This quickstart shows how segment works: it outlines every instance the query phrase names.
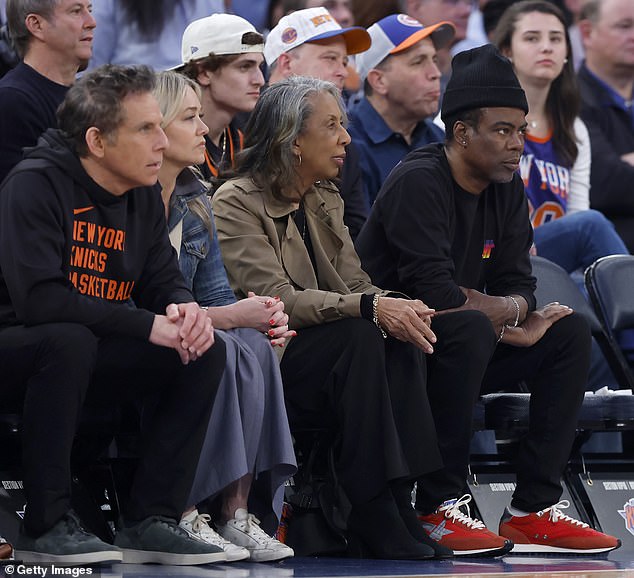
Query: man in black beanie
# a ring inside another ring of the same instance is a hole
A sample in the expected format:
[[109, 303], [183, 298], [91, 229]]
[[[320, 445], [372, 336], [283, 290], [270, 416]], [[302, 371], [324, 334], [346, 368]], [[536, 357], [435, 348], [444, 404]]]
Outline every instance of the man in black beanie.
[[[460, 554], [501, 555], [512, 548], [517, 552], [605, 552], [618, 547], [621, 542], [563, 514], [560, 482], [573, 442], [579, 409], [583, 399], [590, 354], [590, 332], [585, 320], [557, 302], [537, 310], [529, 254], [533, 239], [522, 181], [517, 172], [525, 140], [527, 101], [509, 61], [490, 45], [459, 53], [452, 61], [452, 75], [443, 100], [441, 115], [446, 127], [446, 142], [414, 150], [392, 171], [382, 188], [356, 244], [364, 267], [375, 283], [420, 299], [438, 311], [431, 324], [438, 340], [428, 361], [428, 388], [445, 468], [418, 480], [416, 507], [422, 524], [431, 537]], [[510, 505], [502, 517], [498, 535], [460, 509], [472, 499], [465, 492], [473, 407], [480, 393], [515, 389], [523, 379], [532, 391], [530, 425], [517, 456], [517, 485]]]

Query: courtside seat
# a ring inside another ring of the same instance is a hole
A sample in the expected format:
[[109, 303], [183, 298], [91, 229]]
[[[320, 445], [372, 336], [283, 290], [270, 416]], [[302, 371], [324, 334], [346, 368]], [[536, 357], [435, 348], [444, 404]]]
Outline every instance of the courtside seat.
[[615, 373], [622, 388], [634, 389], [634, 373], [621, 349], [618, 338], [621, 331], [634, 329], [634, 255], [613, 255], [598, 259], [585, 271], [585, 285], [595, 312], [613, 350], [616, 363]]
[[[538, 308], [555, 301], [568, 305], [587, 319], [593, 336], [598, 342], [605, 357], [623, 389], [628, 387], [631, 377], [624, 369], [618, 347], [581, 291], [565, 270], [554, 263], [538, 256], [532, 256], [531, 261], [534, 274], [537, 280], [536, 297]], [[634, 395], [609, 395], [606, 390], [605, 395], [597, 395], [587, 391], [580, 413], [578, 429], [586, 431], [616, 431], [634, 428]], [[484, 407], [484, 419], [485, 427], [512, 436], [526, 431], [528, 427], [530, 393], [506, 393], [485, 394], [481, 400]], [[629, 286], [633, 304], [632, 319], [634, 327], [634, 293], [631, 289], [634, 285], [634, 281]], [[632, 278], [634, 279], [634, 256], [621, 256], [628, 257], [632, 267]], [[528, 391], [523, 384], [518, 384], [518, 391]], [[614, 257], [606, 257], [600, 261]]]
[[[634, 395], [624, 392], [606, 392], [602, 393], [586, 392], [580, 412], [578, 422], [578, 429], [586, 431], [617, 431], [634, 429]], [[530, 393], [492, 393], [482, 397], [485, 419], [485, 428], [504, 434], [519, 434], [527, 431], [529, 423], [529, 413]]]

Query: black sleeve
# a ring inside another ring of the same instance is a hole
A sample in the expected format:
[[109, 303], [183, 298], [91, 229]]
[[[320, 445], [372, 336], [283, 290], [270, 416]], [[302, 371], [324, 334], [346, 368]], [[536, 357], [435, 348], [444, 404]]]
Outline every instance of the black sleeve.
[[342, 171], [340, 183], [337, 183], [341, 196], [344, 201], [344, 222], [348, 228], [352, 239], [355, 240], [366, 220], [368, 215], [368, 208], [363, 186], [362, 174], [358, 150], [352, 142], [346, 148], [347, 156]]
[[529, 252], [533, 242], [533, 231], [529, 218], [528, 202], [521, 179], [516, 175], [513, 180], [512, 191], [506, 190], [497, 194], [501, 211], [497, 214], [499, 237], [496, 241], [494, 264], [487, 273], [486, 284], [486, 293], [490, 295], [502, 296], [515, 294], [524, 297], [528, 304], [528, 310], [533, 311], [537, 305], [534, 295], [536, 284], [535, 278], [532, 274]]
[[599, 109], [585, 107], [582, 111], [581, 117], [588, 129], [591, 146], [591, 182], [590, 201], [592, 208], [622, 217], [634, 216], [634, 198], [632, 194], [632, 184], [634, 180], [634, 167], [621, 159], [621, 155], [616, 149], [603, 127], [605, 120], [605, 113]]
[[38, 138], [47, 127], [42, 126], [41, 114], [34, 110], [34, 104], [23, 93], [9, 89], [4, 89], [0, 96], [0, 184], [15, 165], [23, 159], [23, 147], [34, 145]]
[[43, 174], [20, 172], [9, 178], [0, 191], [0, 267], [18, 322], [28, 325], [58, 322], [78, 323], [90, 328], [96, 335], [125, 334], [145, 339], [149, 337], [154, 319], [151, 312], [82, 295], [75, 288], [64, 271], [64, 263], [69, 257], [68, 240], [71, 235], [72, 221], [64, 215], [64, 211], [49, 181]]

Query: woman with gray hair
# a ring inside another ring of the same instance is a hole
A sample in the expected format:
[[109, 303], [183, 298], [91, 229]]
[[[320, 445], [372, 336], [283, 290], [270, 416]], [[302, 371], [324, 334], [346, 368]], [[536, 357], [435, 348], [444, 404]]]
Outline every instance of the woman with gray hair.
[[216, 191], [212, 200], [220, 244], [231, 285], [238, 296], [246, 296], [248, 291], [281, 296], [289, 316], [289, 326], [299, 334], [290, 339], [280, 362], [291, 429], [301, 427], [329, 427], [337, 437], [335, 469], [352, 507], [348, 522], [349, 533], [366, 545], [374, 556], [389, 559], [417, 559], [451, 555], [451, 551], [432, 542], [422, 530], [411, 504], [412, 479], [441, 467], [435, 431], [426, 394], [425, 353], [431, 353], [435, 337], [429, 326], [433, 311], [420, 301], [401, 298], [373, 285], [361, 267], [343, 218], [343, 201], [330, 180], [338, 176], [350, 138], [344, 127], [345, 113], [337, 88], [331, 83], [311, 78], [291, 77], [268, 88], [257, 103], [245, 132], [245, 148], [237, 160], [235, 174]]

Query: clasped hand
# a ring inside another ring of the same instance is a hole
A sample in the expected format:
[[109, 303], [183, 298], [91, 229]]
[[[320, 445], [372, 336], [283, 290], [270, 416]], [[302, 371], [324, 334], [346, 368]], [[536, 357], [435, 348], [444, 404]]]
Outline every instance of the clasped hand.
[[214, 344], [213, 326], [206, 310], [200, 308], [198, 304], [194, 302], [189, 303], [171, 304], [167, 306], [165, 315], [156, 315], [153, 324], [149, 339], [152, 344], [171, 348], [177, 351], [184, 365], [199, 358]]
[[279, 297], [261, 296], [257, 295], [253, 292], [248, 292], [248, 297], [237, 302], [234, 306], [240, 310], [240, 315], [242, 318], [242, 326], [254, 328], [262, 332], [270, 339], [271, 345], [283, 346], [287, 338], [294, 336], [296, 332], [288, 328], [289, 317], [284, 311], [284, 304]]

